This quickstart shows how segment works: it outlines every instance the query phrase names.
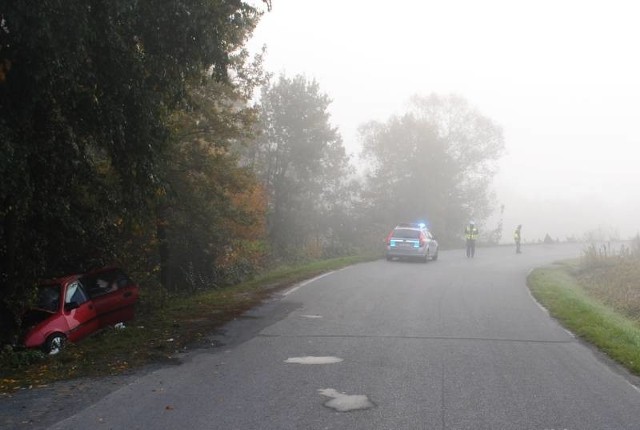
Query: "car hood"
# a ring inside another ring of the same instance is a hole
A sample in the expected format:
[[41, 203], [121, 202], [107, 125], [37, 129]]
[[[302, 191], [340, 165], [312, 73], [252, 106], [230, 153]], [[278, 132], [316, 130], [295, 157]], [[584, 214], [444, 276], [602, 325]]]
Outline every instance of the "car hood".
[[24, 332], [26, 331], [55, 315], [52, 311], [36, 308], [28, 310], [23, 316], [21, 325]]

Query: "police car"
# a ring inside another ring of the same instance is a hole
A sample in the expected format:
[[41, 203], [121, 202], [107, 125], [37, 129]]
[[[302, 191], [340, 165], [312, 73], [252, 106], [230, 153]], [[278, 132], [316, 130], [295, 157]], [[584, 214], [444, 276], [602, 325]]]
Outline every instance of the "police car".
[[418, 259], [424, 262], [431, 260], [437, 260], [438, 256], [438, 242], [431, 232], [429, 231], [424, 223], [403, 223], [397, 225], [386, 238], [386, 258], [389, 262], [395, 258], [400, 259]]

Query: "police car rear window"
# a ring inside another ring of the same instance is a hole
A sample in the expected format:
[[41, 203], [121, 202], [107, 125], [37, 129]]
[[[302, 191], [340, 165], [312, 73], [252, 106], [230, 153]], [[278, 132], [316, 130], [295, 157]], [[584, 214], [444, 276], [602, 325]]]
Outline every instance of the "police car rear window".
[[420, 235], [420, 231], [419, 230], [409, 229], [404, 229], [398, 228], [394, 230], [392, 237], [396, 238], [411, 239], [419, 239]]

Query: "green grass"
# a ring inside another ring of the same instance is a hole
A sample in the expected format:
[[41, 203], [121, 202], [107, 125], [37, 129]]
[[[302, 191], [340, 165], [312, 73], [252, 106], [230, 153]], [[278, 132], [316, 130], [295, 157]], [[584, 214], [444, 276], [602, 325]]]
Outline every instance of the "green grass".
[[578, 263], [574, 262], [570, 264], [561, 264], [534, 270], [528, 277], [528, 284], [533, 294], [539, 302], [549, 310], [550, 314], [576, 335], [594, 345], [635, 374], [640, 376], [640, 326], [636, 322], [590, 295], [580, 284], [575, 275]]
[[[173, 296], [164, 297], [162, 306], [145, 303], [145, 292], [143, 288], [142, 302], [136, 320], [129, 322], [123, 330], [110, 329], [104, 330], [76, 344], [70, 344], [58, 355], [50, 357], [34, 350], [24, 351], [4, 350], [0, 352], [0, 393], [9, 393], [21, 388], [45, 386], [55, 381], [91, 376], [116, 375], [153, 363], [175, 362], [174, 354], [186, 348], [205, 346], [202, 341], [216, 329], [258, 304], [275, 291], [321, 274], [357, 263], [375, 259], [380, 256], [366, 255], [318, 261], [305, 264], [280, 267], [244, 283], [229, 287], [204, 291], [187, 297]], [[147, 301], [151, 301], [154, 294], [148, 292]]]

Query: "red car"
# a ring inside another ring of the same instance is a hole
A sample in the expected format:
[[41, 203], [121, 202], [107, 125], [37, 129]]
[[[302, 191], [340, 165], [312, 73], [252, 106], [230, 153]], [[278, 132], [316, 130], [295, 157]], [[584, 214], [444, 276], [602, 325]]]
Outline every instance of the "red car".
[[39, 287], [37, 303], [34, 308], [28, 311], [23, 319], [23, 326], [27, 328], [23, 340], [24, 346], [31, 348], [40, 347], [45, 353], [56, 354], [62, 349], [66, 341], [76, 342], [104, 327], [133, 319], [135, 315], [135, 305], [139, 297], [139, 287], [122, 270], [115, 268], [107, 268], [92, 272], [67, 276], [46, 282]]

